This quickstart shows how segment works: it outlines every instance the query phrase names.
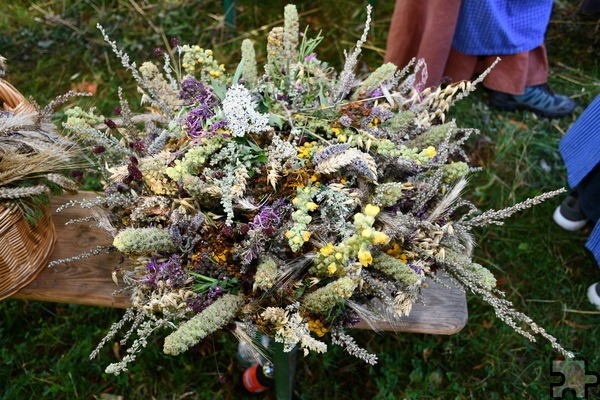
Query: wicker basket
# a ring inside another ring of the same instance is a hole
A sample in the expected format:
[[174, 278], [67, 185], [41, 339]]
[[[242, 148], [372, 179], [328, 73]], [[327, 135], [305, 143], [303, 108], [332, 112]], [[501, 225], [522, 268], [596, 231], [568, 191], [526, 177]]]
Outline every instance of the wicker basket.
[[35, 279], [37, 275], [46, 265], [54, 249], [55, 237], [55, 232], [50, 213], [47, 209], [44, 216], [35, 226], [28, 223], [22, 216], [20, 211], [0, 206], [0, 300], [10, 296]]
[[[35, 225], [31, 225], [24, 219], [20, 210], [8, 206], [0, 205], [0, 300], [10, 296], [35, 279], [40, 271], [45, 267], [53, 251], [56, 237], [49, 209], [45, 210], [44, 217]], [[30, 103], [9, 83], [0, 78], [0, 109], [17, 114], [26, 114], [36, 112], [35, 107]]]
[[0, 78], [0, 106], [3, 110], [11, 112], [15, 114], [27, 114], [36, 112], [35, 107], [31, 103], [26, 100], [22, 94], [9, 83]]

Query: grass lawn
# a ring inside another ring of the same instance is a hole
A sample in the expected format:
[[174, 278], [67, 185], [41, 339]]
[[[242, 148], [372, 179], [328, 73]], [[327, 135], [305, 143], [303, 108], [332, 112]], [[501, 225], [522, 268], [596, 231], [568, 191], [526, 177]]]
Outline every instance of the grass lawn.
[[[217, 1], [66, 0], [28, 1], [5, 0], [0, 8], [0, 53], [8, 59], [10, 69], [7, 80], [42, 104], [72, 88], [95, 91], [93, 100], [107, 116], [118, 102], [116, 94], [119, 84], [129, 94], [136, 89], [133, 81], [101, 39], [96, 23], [102, 24], [113, 39], [138, 63], [152, 56], [154, 48], [170, 49], [169, 38], [213, 49], [217, 58], [233, 71], [239, 59], [239, 47], [244, 37], [257, 40], [256, 50], [262, 49], [269, 29], [282, 22], [284, 2], [239, 0], [235, 26], [224, 16], [224, 3]], [[202, 342], [194, 351], [175, 357], [162, 354], [161, 335], [157, 335], [126, 374], [115, 376], [104, 374], [104, 367], [125, 351], [117, 345], [106, 347], [99, 358], [89, 362], [88, 355], [123, 311], [111, 309], [7, 299], [0, 303], [0, 399], [240, 399], [273, 398], [273, 394], [251, 395], [244, 392], [234, 337], [221, 332]], [[491, 307], [469, 295], [469, 321], [463, 331], [451, 336], [354, 332], [357, 342], [380, 357], [377, 366], [367, 366], [334, 346], [324, 355], [312, 355], [298, 360], [295, 391], [298, 399], [534, 399], [549, 398], [552, 360], [557, 356], [546, 342], [530, 343], [496, 318]], [[573, 97], [579, 105], [574, 115], [558, 120], [541, 119], [528, 112], [507, 113], [488, 109], [482, 90], [457, 104], [451, 115], [461, 127], [477, 128], [482, 132], [467, 144], [473, 165], [483, 168], [469, 183], [469, 195], [482, 209], [501, 208], [566, 185], [566, 173], [558, 151], [559, 139], [600, 90], [600, 19], [578, 13], [576, 2], [556, 1], [547, 39], [551, 71], [550, 85], [557, 91]], [[588, 304], [585, 292], [590, 284], [600, 280], [600, 269], [583, 246], [591, 228], [573, 234], [556, 227], [551, 215], [562, 198], [556, 198], [510, 218], [503, 226], [478, 230], [475, 260], [493, 270], [500, 287], [517, 307], [555, 336], [565, 347], [588, 359], [590, 369], [600, 372], [600, 313]], [[344, 49], [350, 48], [362, 32], [366, 1], [296, 1], [303, 20], [314, 31], [322, 30], [325, 38], [319, 50], [319, 58], [341, 66]], [[381, 65], [393, 2], [376, 1], [374, 11], [374, 22], [368, 45], [364, 48], [360, 66], [365, 72]], [[590, 391], [590, 396], [600, 396], [597, 388]]]

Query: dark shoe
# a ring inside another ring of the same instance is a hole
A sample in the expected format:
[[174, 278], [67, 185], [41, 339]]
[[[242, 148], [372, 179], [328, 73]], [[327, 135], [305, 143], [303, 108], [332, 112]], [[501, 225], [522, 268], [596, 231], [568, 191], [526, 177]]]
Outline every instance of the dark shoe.
[[524, 95], [515, 95], [489, 90], [489, 102], [492, 107], [504, 110], [513, 111], [519, 109], [529, 110], [541, 116], [550, 118], [561, 117], [571, 114], [574, 110], [576, 104], [573, 100], [566, 96], [552, 92], [546, 84], [526, 87]]
[[564, 229], [571, 231], [575, 231], [584, 227], [588, 221], [585, 215], [581, 211], [579, 207], [579, 202], [574, 190], [565, 198], [559, 207], [557, 207], [554, 213], [553, 218], [556, 223]]
[[596, 282], [589, 287], [587, 291], [587, 295], [589, 300], [596, 308], [600, 310], [600, 282]]

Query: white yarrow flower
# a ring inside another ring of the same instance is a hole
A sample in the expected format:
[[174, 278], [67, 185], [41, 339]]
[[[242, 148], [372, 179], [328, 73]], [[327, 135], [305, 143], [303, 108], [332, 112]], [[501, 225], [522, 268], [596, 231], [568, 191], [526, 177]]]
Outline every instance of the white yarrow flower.
[[252, 99], [251, 94], [244, 86], [235, 84], [228, 90], [222, 105], [226, 120], [233, 136], [240, 137], [244, 136], [247, 132], [258, 133], [263, 132], [269, 129], [269, 116], [256, 111], [256, 104]]

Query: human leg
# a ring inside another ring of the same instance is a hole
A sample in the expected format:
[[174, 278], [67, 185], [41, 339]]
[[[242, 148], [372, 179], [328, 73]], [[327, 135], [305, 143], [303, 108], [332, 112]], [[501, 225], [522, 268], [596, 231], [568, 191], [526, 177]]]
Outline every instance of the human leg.
[[577, 192], [579, 200], [579, 206], [583, 214], [590, 220], [595, 223], [600, 219], [600, 166], [597, 166], [577, 187]]
[[426, 62], [428, 74], [427, 86], [437, 86], [441, 81], [450, 49], [460, 5], [460, 0], [396, 0], [394, 11], [387, 39], [385, 62], [391, 62], [403, 68], [413, 58], [423, 58]]
[[552, 92], [546, 84], [548, 76], [548, 61], [545, 46], [542, 45], [530, 51], [507, 55], [478, 57], [465, 54], [455, 49], [451, 50], [445, 73], [454, 81], [471, 79], [474, 74], [481, 73], [491, 67], [499, 56], [500, 60], [486, 76], [482, 84], [488, 90], [490, 105], [495, 108], [507, 110], [526, 109], [547, 117], [560, 117], [570, 114], [575, 109], [575, 102], [566, 96]]

